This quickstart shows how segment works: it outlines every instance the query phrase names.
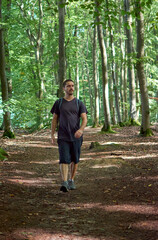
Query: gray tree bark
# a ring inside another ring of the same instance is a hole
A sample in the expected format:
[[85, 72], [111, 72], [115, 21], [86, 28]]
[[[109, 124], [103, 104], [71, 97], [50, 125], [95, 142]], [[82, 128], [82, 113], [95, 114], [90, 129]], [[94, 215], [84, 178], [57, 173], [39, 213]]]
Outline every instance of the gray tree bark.
[[146, 136], [148, 136], [152, 135], [152, 131], [150, 129], [150, 115], [149, 108], [148, 91], [146, 82], [146, 78], [144, 68], [144, 17], [142, 11], [141, 5], [141, 1], [140, 0], [136, 0], [136, 11], [137, 35], [137, 63], [136, 65], [139, 82], [141, 97], [141, 102], [142, 116], [141, 129], [140, 133]]
[[59, 18], [59, 71], [58, 69], [59, 89], [58, 96], [61, 97], [63, 96], [63, 85], [62, 85], [64, 80], [65, 80], [65, 48], [65, 4], [65, 0], [60, 0], [58, 4]]
[[124, 4], [125, 10], [127, 13], [125, 16], [125, 22], [126, 26], [125, 28], [127, 40], [127, 45], [128, 69], [129, 90], [130, 102], [130, 113], [131, 123], [132, 123], [137, 120], [136, 100], [135, 85], [135, 79], [134, 66], [132, 62], [132, 56], [134, 52], [133, 47], [132, 29], [131, 24], [130, 6], [130, 1], [128, 0], [124, 0]]
[[99, 126], [99, 85], [97, 75], [97, 28], [95, 25], [94, 29], [93, 40], [93, 76], [94, 86], [95, 98], [95, 102], [94, 117], [94, 121], [93, 126], [95, 127]]
[[[122, 122], [121, 117], [119, 103], [119, 94], [117, 81], [116, 76], [116, 70], [115, 55], [115, 51], [113, 32], [110, 18], [109, 16], [108, 21], [110, 37], [110, 44], [112, 60], [111, 61], [111, 68], [113, 84], [114, 91], [115, 97], [115, 107], [116, 109], [118, 122], [120, 126], [122, 126]], [[106, 0], [107, 10], [109, 10], [108, 7], [108, 0]]]
[[[3, 108], [3, 117], [4, 131], [3, 136], [6, 136], [10, 138], [14, 138], [15, 137], [11, 126], [11, 122], [10, 113], [8, 109], [9, 106], [8, 105], [9, 96], [8, 93], [8, 84], [6, 74], [6, 70], [5, 53], [4, 45], [3, 32], [3, 28], [1, 24], [0, 25], [0, 74], [1, 84], [2, 98], [2, 102], [4, 107]], [[0, 24], [2, 21], [2, 0], [0, 0]]]
[[[103, 91], [103, 98], [104, 116], [104, 125], [102, 129], [104, 131], [110, 130], [111, 128], [110, 112], [109, 103], [109, 97], [108, 80], [107, 63], [107, 56], [105, 44], [103, 34], [102, 24], [98, 24], [97, 29], [98, 27], [98, 36], [100, 49], [101, 53], [102, 63], [102, 73]], [[98, 23], [102, 22], [99, 14], [98, 15], [96, 18]], [[96, 11], [98, 10], [99, 6], [99, 1], [96, 1]]]

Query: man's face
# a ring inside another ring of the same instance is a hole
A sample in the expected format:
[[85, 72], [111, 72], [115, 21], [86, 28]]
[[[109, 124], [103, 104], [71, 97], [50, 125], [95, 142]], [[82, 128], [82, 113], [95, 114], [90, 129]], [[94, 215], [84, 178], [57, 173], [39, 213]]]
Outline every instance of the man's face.
[[74, 83], [70, 81], [68, 81], [65, 86], [64, 89], [65, 93], [69, 95], [73, 95], [74, 89]]

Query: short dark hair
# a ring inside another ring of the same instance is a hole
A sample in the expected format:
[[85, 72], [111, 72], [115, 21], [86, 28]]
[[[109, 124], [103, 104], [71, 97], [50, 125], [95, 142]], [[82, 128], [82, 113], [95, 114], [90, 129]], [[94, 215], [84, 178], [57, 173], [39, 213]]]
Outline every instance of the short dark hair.
[[66, 85], [66, 83], [70, 81], [74, 83], [75, 82], [71, 79], [66, 79], [63, 83], [63, 89]]

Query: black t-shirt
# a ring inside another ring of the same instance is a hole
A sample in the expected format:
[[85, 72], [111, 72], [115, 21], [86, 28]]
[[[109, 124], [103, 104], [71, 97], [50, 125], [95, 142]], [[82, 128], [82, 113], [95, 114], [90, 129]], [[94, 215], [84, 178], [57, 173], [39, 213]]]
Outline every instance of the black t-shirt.
[[61, 103], [61, 99], [56, 101], [53, 106], [51, 110], [52, 115], [54, 113], [58, 115], [59, 117], [59, 124], [58, 135], [58, 139], [61, 139], [65, 141], [74, 141], [78, 140], [74, 135], [76, 131], [80, 128], [80, 117], [82, 113], [87, 113], [87, 110], [83, 102], [75, 98], [73, 100], [69, 101], [63, 98]]

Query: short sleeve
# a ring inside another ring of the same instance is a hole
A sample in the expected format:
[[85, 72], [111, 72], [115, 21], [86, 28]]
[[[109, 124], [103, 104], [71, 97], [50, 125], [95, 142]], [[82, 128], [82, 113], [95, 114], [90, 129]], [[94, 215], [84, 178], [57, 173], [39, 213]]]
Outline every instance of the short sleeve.
[[53, 114], [55, 113], [55, 114], [59, 115], [60, 114], [59, 107], [59, 100], [57, 100], [54, 104], [50, 112]]
[[82, 101], [79, 101], [79, 112], [80, 116], [82, 113], [86, 113], [87, 115], [88, 112], [86, 107]]

